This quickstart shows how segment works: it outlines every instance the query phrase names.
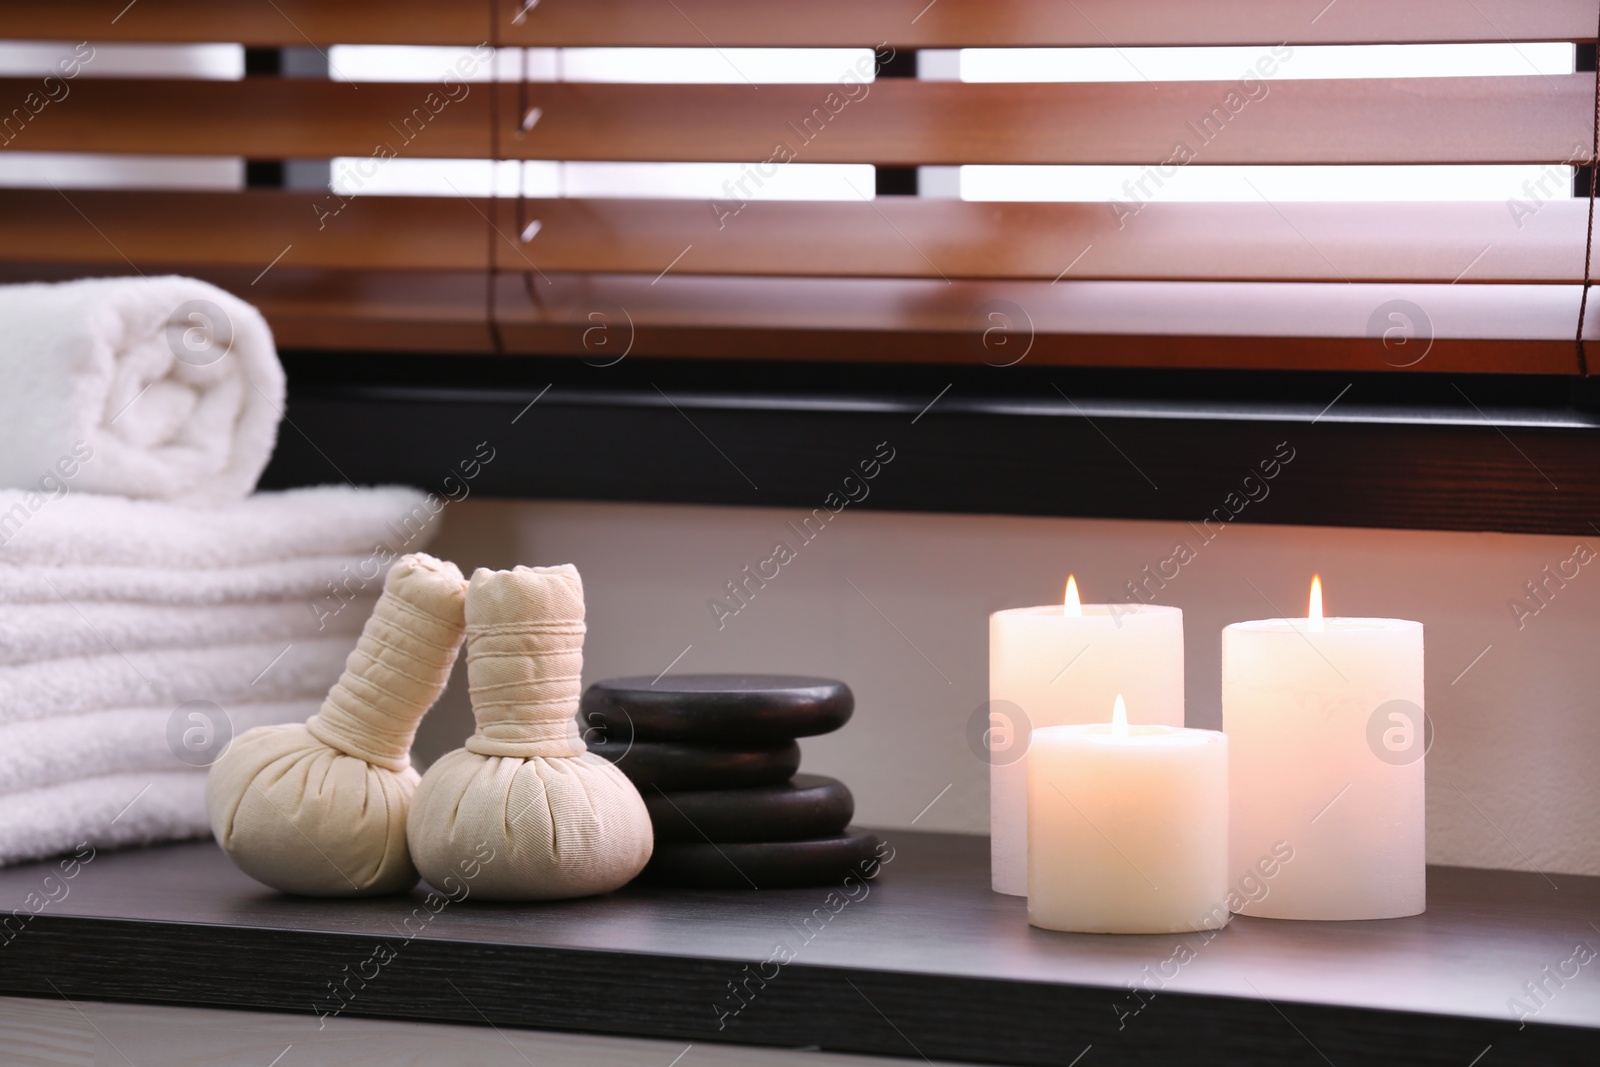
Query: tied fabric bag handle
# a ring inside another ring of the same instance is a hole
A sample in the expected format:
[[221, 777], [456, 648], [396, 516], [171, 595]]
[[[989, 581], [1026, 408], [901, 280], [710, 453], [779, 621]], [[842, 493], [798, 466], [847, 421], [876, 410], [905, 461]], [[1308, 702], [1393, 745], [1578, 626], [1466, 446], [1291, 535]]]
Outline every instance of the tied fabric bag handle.
[[468, 677], [477, 729], [464, 746], [440, 758], [421, 778], [407, 827], [413, 861], [423, 877], [436, 887], [487, 853], [495, 857], [475, 869], [470, 892], [487, 900], [538, 900], [588, 896], [620, 888], [640, 872], [652, 853], [653, 835], [648, 813], [634, 785], [608, 761], [586, 750], [575, 720], [581, 688], [584, 605], [582, 581], [574, 566], [475, 571], [469, 584], [466, 605]]
[[480, 755], [527, 759], [577, 757], [588, 749], [577, 733], [575, 695], [581, 691], [582, 647], [586, 631], [581, 586], [554, 582], [547, 587], [550, 599], [529, 601], [517, 595], [521, 585], [484, 581], [479, 587], [481, 593], [474, 602], [476, 620], [467, 627], [469, 688], [477, 729], [463, 747]]
[[371, 895], [406, 891], [418, 880], [405, 839], [407, 814], [419, 780], [408, 756], [418, 722], [443, 691], [463, 640], [466, 584], [456, 565], [419, 553], [402, 557], [388, 570], [383, 591], [342, 674], [317, 713], [305, 722], [252, 729], [236, 740], [210, 770], [205, 798], [213, 832], [229, 858], [249, 876], [283, 892], [322, 896]]

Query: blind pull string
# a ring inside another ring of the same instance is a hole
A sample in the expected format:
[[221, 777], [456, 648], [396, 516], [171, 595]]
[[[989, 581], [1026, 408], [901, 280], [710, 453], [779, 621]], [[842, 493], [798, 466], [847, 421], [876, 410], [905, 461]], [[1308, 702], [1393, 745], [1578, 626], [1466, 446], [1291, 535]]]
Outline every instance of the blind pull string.
[[498, 216], [496, 179], [500, 157], [499, 84], [499, 0], [489, 0], [489, 40], [491, 52], [488, 118], [489, 123], [490, 175], [486, 235], [485, 316], [493, 351], [497, 355], [505, 355], [505, 347], [498, 320], [496, 304], [497, 274], [496, 268], [497, 240], [497, 227], [494, 220]]
[[[515, 211], [515, 229], [518, 241], [525, 245], [530, 237], [524, 196], [526, 184], [526, 169], [525, 152], [519, 152]], [[520, 76], [517, 91], [517, 112], [520, 118], [514, 137], [520, 140], [527, 135], [526, 117], [528, 108], [528, 48], [520, 48], [519, 52]], [[531, 298], [533, 294], [531, 285], [527, 284], [528, 272], [522, 271], [525, 289]]]
[[[1597, 185], [1600, 181], [1600, 63], [1596, 63], [1594, 105], [1593, 136], [1589, 166], [1590, 182], [1583, 281], [1576, 338], [1579, 374], [1586, 377], [1589, 373], [1584, 335], [1584, 329], [1589, 291], [1591, 284]], [[1600, 54], [1600, 24], [1597, 24], [1595, 47]]]
[[[518, 112], [521, 117], [517, 137], [525, 137], [537, 122], [542, 113], [541, 109], [530, 109], [529, 92], [530, 75], [529, 64], [529, 49], [523, 48], [521, 52], [521, 79], [518, 92]], [[529, 243], [539, 230], [540, 224], [537, 219], [530, 223], [526, 217], [526, 151], [519, 162], [518, 179], [517, 223], [519, 238], [523, 244]], [[537, 306], [540, 302], [540, 297], [534, 284], [533, 271], [525, 270], [521, 272], [524, 290], [531, 303]], [[559, 65], [561, 52], [557, 49], [556, 56]]]

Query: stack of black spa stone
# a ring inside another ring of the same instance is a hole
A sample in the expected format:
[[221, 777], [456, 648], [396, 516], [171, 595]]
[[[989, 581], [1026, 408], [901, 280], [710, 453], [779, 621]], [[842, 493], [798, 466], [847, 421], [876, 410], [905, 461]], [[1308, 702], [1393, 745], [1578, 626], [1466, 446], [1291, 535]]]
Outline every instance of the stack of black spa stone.
[[614, 762], [640, 790], [654, 824], [655, 853], [643, 877], [654, 884], [701, 888], [776, 888], [832, 884], [873, 860], [881, 843], [875, 835], [849, 829], [854, 800], [845, 784], [825, 776], [797, 774], [801, 754], [795, 738], [829, 733], [846, 724], [855, 701], [846, 684], [824, 678], [744, 675], [683, 675], [615, 679], [594, 684], [583, 695], [579, 715], [591, 750]]

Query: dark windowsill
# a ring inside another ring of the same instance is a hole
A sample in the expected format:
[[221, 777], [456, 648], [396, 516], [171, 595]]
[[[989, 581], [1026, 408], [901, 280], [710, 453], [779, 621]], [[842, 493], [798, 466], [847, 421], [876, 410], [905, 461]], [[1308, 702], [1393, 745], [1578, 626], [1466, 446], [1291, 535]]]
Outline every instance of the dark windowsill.
[[[1497, 1062], [1581, 1062], [1600, 1039], [1600, 986], [1589, 975], [1553, 980], [1578, 943], [1597, 944], [1590, 920], [1600, 912], [1600, 878], [1447, 868], [1430, 868], [1428, 913], [1384, 922], [1304, 923], [1238, 919], [1208, 943], [1202, 935], [1109, 937], [1047, 933], [1026, 925], [1024, 900], [990, 893], [985, 838], [893, 831], [883, 834], [894, 852], [868, 890], [852, 884], [852, 902], [828, 889], [696, 892], [631, 888], [600, 899], [529, 905], [445, 903], [430, 915], [421, 895], [345, 901], [287, 899], [237, 873], [210, 842], [102, 854], [78, 871], [63, 899], [51, 864], [0, 870], [0, 904], [19, 908], [30, 892], [57, 897], [0, 948], [0, 993], [300, 1012], [314, 1029], [316, 1009], [382, 1017], [500, 1025], [1009, 1064], [1065, 1064], [1091, 1044], [1095, 1064], [1175, 1062], [1468, 1064], [1492, 1043]], [[1511, 997], [1531, 1004], [1524, 982], [1545, 983], [1544, 1008], [1520, 1031], [1507, 1005]], [[358, 971], [371, 977], [336, 1001], [328, 989]], [[740, 1012], [728, 988], [764, 972], [766, 988], [751, 980]], [[789, 963], [761, 968], [781, 942], [795, 954]], [[382, 942], [395, 957], [377, 969], [367, 963]], [[1134, 998], [1129, 982], [1157, 991]], [[1193, 955], [1174, 965], [1180, 941]]]
[[[1094, 370], [630, 359], [606, 368], [572, 359], [286, 353], [291, 383], [289, 418], [264, 484], [272, 488], [341, 480], [403, 483], [445, 494], [444, 478], [484, 440], [512, 461], [485, 466], [472, 491], [493, 496], [815, 508], [881, 440], [895, 448], [895, 464], [861, 506], [895, 510], [1199, 521], [1234, 513], [1233, 522], [1589, 534], [1600, 511], [1600, 393], [1593, 382], [1571, 377]], [[1239, 509], [1245, 480], [1285, 446], [1294, 452], [1265, 497]]]

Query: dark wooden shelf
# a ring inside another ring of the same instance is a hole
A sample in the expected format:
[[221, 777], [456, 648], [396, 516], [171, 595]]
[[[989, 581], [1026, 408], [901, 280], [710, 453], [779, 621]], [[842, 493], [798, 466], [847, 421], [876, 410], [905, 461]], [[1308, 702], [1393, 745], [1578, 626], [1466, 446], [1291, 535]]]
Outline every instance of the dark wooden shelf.
[[[1003, 1064], [1068, 1064], [1090, 1045], [1083, 1066], [1177, 1062], [1469, 1064], [1492, 1044], [1486, 1063], [1589, 1062], [1600, 1048], [1600, 986], [1589, 965], [1549, 993], [1539, 1014], [1520, 1030], [1506, 1003], [1571, 958], [1577, 944], [1600, 945], [1600, 878], [1443, 868], [1429, 870], [1429, 913], [1397, 921], [1318, 924], [1238, 919], [1207, 944], [1200, 936], [1109, 937], [1055, 934], [1028, 927], [1023, 900], [990, 893], [985, 838], [893, 831], [884, 834], [895, 853], [865, 896], [843, 906], [825, 890], [687, 892], [631, 888], [605, 898], [541, 905], [449, 903], [409, 942], [401, 923], [424, 905], [422, 896], [323, 902], [275, 895], [238, 873], [210, 842], [101, 854], [79, 872], [66, 896], [47, 906], [0, 950], [0, 993], [310, 1013], [335, 1006], [329, 986], [362, 969], [381, 942], [396, 955], [348, 1000], [344, 1014], [764, 1045]], [[0, 870], [0, 907], [18, 909], [32, 892], [61, 897], [52, 864]], [[781, 943], [797, 953], [723, 1025], [717, 1011], [737, 1006], [728, 993]], [[1129, 985], [1166, 972], [1137, 1015]], [[1191, 946], [1192, 960], [1164, 967], [1181, 942]]]

